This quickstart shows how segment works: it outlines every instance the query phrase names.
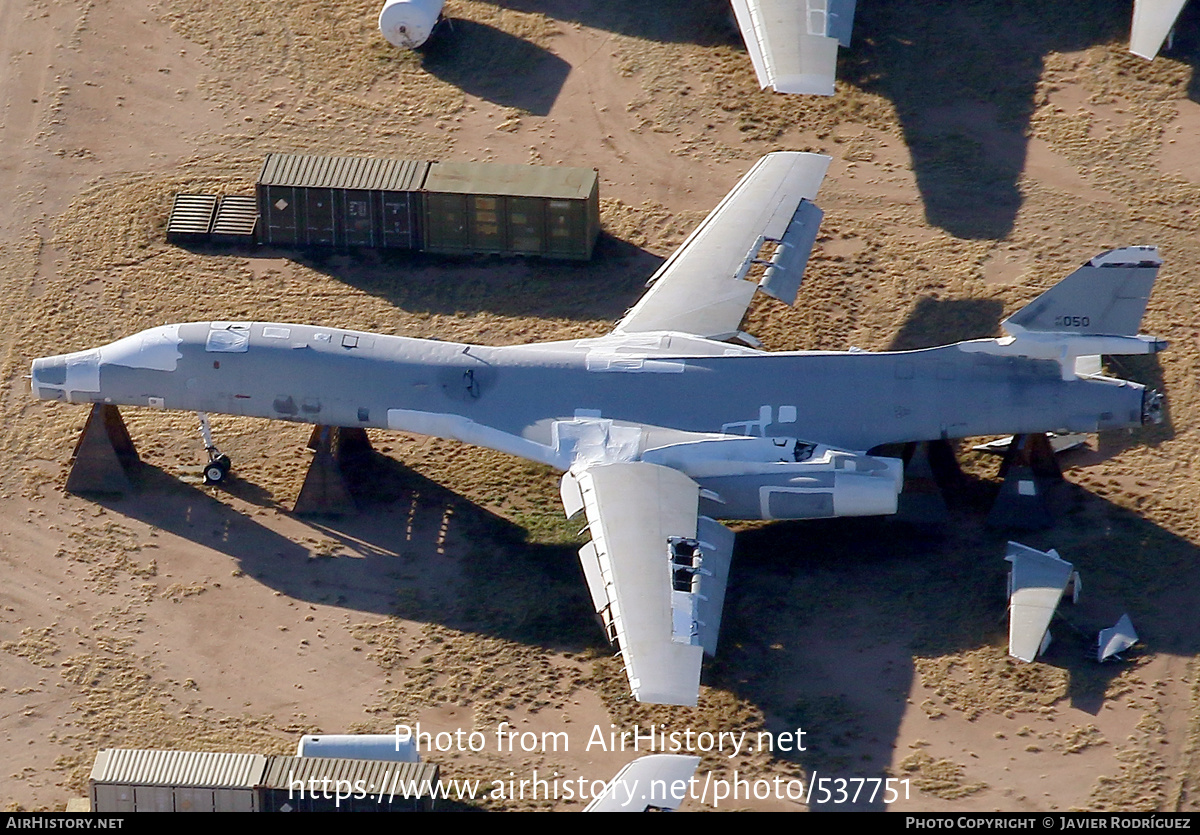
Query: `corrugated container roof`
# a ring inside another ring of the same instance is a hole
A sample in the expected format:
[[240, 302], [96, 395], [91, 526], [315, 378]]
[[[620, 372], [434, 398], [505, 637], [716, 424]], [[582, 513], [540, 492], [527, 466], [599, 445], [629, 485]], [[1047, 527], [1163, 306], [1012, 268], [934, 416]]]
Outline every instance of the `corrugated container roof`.
[[267, 155], [257, 181], [257, 185], [396, 191], [412, 191], [420, 189], [430, 164], [422, 161], [323, 156], [273, 153]]
[[595, 169], [487, 163], [436, 162], [431, 164], [423, 189], [428, 192], [521, 196], [567, 199], [587, 199], [598, 177]]
[[268, 759], [260, 754], [248, 754], [140, 749], [106, 749], [98, 753], [90, 778], [97, 783], [160, 786], [189, 786], [209, 788], [252, 788], [258, 785]]
[[285, 790], [296, 781], [348, 780], [353, 785], [367, 787], [368, 793], [377, 794], [384, 791], [390, 792], [402, 786], [415, 782], [419, 789], [428, 791], [428, 786], [438, 778], [438, 766], [431, 763], [403, 763], [374, 760], [362, 760], [313, 757], [293, 757], [275, 756], [271, 762], [259, 785], [268, 789]]

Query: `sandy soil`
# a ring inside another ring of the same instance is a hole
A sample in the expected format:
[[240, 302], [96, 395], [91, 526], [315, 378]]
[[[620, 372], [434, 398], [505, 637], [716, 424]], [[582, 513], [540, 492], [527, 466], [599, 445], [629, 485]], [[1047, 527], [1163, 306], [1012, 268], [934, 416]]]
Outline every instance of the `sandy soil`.
[[[721, 0], [557, 2], [449, 0], [455, 30], [424, 55], [396, 53], [376, 32], [374, 0], [134, 0], [126, 1], [0, 3], [0, 172], [8, 186], [0, 211], [2, 473], [0, 477], [0, 804], [50, 810], [83, 793], [95, 751], [107, 746], [289, 752], [301, 732], [387, 731], [400, 721], [436, 731], [481, 730], [485, 750], [433, 752], [447, 778], [509, 781], [541, 775], [604, 780], [634, 755], [587, 745], [594, 732], [656, 724], [668, 730], [806, 732], [806, 751], [708, 752], [701, 769], [718, 777], [892, 777], [908, 781], [895, 810], [1200, 809], [1200, 568], [1197, 291], [1200, 119], [1194, 79], [1196, 15], [1185, 16], [1177, 51], [1150, 64], [1124, 52], [1125, 12], [1095, 0], [1048, 12], [1043, 4], [967, 2], [936, 18], [917, 0], [860, 4], [853, 47], [843, 53], [837, 97], [816, 100], [761, 93]], [[775, 149], [821, 150], [835, 159], [819, 199], [826, 218], [797, 309], [757, 302], [746, 325], [771, 348], [908, 348], [997, 333], [998, 321], [1098, 250], [1126, 244], [1158, 244], [1166, 261], [1143, 327], [1173, 344], [1158, 360], [1120, 359], [1112, 370], [1163, 389], [1170, 404], [1164, 425], [1100, 438], [1069, 460], [1056, 529], [1022, 537], [1030, 546], [1055, 547], [1084, 572], [1085, 598], [1060, 624], [1045, 663], [1019, 666], [1005, 658], [1003, 533], [982, 524], [996, 487], [996, 461], [963, 453], [968, 483], [950, 499], [952, 522], [933, 533], [890, 520], [742, 526], [717, 658], [707, 665], [698, 709], [638, 706], [589, 612], [574, 526], [562, 522], [553, 475], [543, 467], [433, 439], [379, 435], [376, 487], [359, 517], [318, 523], [288, 514], [309, 460], [303, 427], [219, 418], [218, 443], [234, 457], [237, 479], [223, 492], [189, 484], [202, 454], [192, 415], [126, 414], [145, 464], [140, 492], [120, 501], [64, 495], [65, 465], [85, 410], [33, 402], [24, 376], [32, 357], [92, 346], [162, 322], [224, 318], [304, 321], [497, 344], [603, 333], [638, 295], [643, 280], [759, 155]], [[265, 152], [292, 151], [595, 166], [601, 170], [605, 236], [591, 265], [357, 254], [189, 251], [165, 244], [164, 225], [174, 191], [249, 192]], [[1124, 664], [1098, 667], [1083, 657], [1096, 631], [1128, 610], [1145, 642]], [[499, 723], [537, 735], [567, 730], [570, 750], [498, 750]], [[480, 807], [580, 809], [578, 801], [483, 798]], [[721, 808], [804, 809], [787, 799], [725, 801]]]

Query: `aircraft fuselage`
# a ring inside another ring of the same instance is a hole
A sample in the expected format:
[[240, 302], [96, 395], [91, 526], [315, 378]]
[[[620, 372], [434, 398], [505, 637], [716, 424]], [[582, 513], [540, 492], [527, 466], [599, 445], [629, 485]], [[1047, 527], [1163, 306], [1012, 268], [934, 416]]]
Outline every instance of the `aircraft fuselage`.
[[1138, 384], [1105, 378], [1068, 379], [1059, 361], [1006, 355], [989, 339], [909, 352], [762, 352], [680, 334], [650, 334], [505, 347], [487, 347], [294, 324], [216, 322], [162, 326], [93, 350], [35, 360], [32, 389], [42, 399], [209, 412], [336, 426], [392, 429], [459, 439], [567, 469], [572, 464], [580, 423], [603, 422], [617, 441], [636, 451], [696, 437], [713, 435], [811, 439], [835, 448], [864, 452], [880, 444], [995, 434], [1089, 432], [1141, 424], [1145, 389]]

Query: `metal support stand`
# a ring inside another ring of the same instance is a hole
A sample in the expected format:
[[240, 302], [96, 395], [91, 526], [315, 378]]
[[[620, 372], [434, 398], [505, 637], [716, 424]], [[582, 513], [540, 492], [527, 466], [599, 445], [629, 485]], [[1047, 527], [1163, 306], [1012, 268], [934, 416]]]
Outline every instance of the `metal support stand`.
[[988, 526], [1029, 530], [1050, 528], [1054, 525], [1048, 501], [1048, 491], [1063, 479], [1048, 438], [1045, 434], [1015, 435], [1001, 464], [1000, 473], [1004, 480], [987, 520]]
[[357, 511], [347, 481], [344, 466], [348, 461], [371, 451], [369, 439], [363, 429], [320, 426], [315, 426], [307, 446], [314, 451], [314, 456], [292, 511], [299, 515], [354, 515]]
[[124, 494], [133, 491], [130, 475], [141, 461], [117, 407], [104, 404], [94, 404], [72, 455], [72, 462], [65, 488], [70, 493], [101, 493]]
[[921, 525], [932, 525], [944, 523], [949, 519], [949, 510], [934, 472], [928, 442], [906, 443], [904, 451], [904, 487], [898, 498], [898, 507], [896, 518], [901, 521]]

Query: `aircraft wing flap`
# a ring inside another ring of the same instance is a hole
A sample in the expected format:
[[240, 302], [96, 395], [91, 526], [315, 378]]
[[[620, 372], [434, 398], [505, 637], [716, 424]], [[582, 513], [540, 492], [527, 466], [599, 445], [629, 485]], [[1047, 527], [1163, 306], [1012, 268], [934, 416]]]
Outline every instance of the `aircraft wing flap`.
[[735, 335], [757, 286], [744, 278], [765, 242], [777, 242], [775, 255], [777, 276], [774, 292], [787, 296], [786, 285], [800, 285], [794, 269], [804, 267], [820, 220], [820, 210], [808, 202], [818, 190], [831, 160], [826, 156], [796, 152], [779, 152], [766, 155], [752, 168], [650, 280], [650, 289], [616, 326], [614, 333], [676, 331], [713, 339], [726, 339]]
[[824, 213], [814, 204], [806, 200], [802, 200], [786, 229], [777, 238], [780, 242], [760, 284], [762, 290], [778, 300], [790, 305], [794, 304]]
[[1013, 563], [1010, 578], [1010, 630], [1009, 653], [1021, 661], [1032, 662], [1041, 652], [1048, 629], [1059, 602], [1073, 574], [1073, 565], [1061, 559], [1054, 551], [1043, 552], [1011, 541], [1005, 559]]
[[[641, 702], [693, 705], [697, 704], [701, 665], [706, 643], [714, 648], [732, 544], [732, 533], [708, 519], [702, 526], [698, 518], [699, 486], [675, 469], [641, 462], [596, 465], [576, 474], [593, 540], [579, 551], [592, 597], [611, 639], [619, 644], [633, 695]], [[698, 532], [702, 532], [713, 555], [711, 568], [707, 556], [687, 562], [672, 556], [672, 548], [699, 546]], [[711, 618], [711, 636], [699, 625], [702, 615]], [[701, 563], [708, 574], [695, 570]]]

